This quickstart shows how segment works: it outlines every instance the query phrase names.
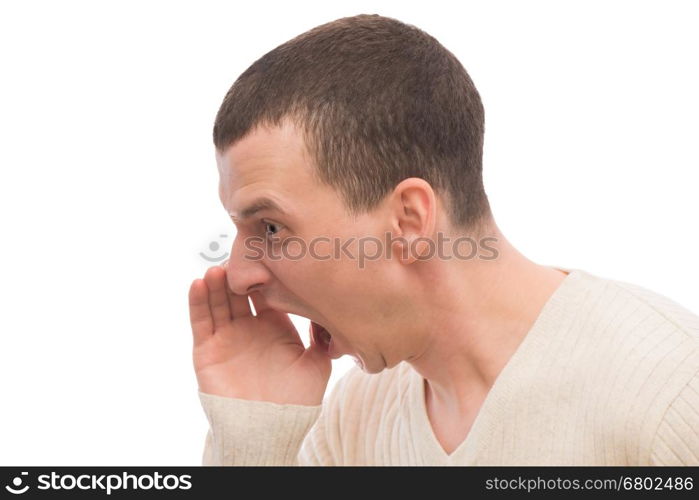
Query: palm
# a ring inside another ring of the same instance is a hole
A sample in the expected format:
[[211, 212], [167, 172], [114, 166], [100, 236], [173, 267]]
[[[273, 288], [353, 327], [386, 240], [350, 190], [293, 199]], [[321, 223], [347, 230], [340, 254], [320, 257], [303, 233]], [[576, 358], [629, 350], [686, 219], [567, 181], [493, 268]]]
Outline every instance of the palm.
[[269, 309], [258, 293], [251, 295], [257, 315], [253, 316], [248, 305], [247, 296], [239, 296], [232, 293], [225, 282], [225, 270], [217, 266], [209, 269], [203, 280], [195, 280], [190, 288], [189, 297], [190, 317], [194, 339], [193, 360], [200, 391], [222, 396], [287, 404], [316, 405], [321, 404], [331, 370], [331, 360], [314, 345], [306, 350], [296, 329], [286, 313]]

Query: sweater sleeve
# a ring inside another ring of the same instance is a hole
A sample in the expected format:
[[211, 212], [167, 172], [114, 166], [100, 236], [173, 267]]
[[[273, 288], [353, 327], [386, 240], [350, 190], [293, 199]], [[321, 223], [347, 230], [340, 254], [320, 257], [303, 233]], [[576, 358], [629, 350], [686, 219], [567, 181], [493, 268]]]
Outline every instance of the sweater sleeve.
[[659, 426], [653, 441], [651, 457], [651, 465], [683, 466], [699, 466], [699, 372], [697, 372], [684, 387], [668, 408]]
[[209, 423], [209, 427], [205, 440], [201, 465], [278, 465], [282, 466], [299, 465], [298, 452], [307, 433], [319, 416], [322, 406], [310, 406], [274, 403], [226, 397], [199, 392], [199, 398]]

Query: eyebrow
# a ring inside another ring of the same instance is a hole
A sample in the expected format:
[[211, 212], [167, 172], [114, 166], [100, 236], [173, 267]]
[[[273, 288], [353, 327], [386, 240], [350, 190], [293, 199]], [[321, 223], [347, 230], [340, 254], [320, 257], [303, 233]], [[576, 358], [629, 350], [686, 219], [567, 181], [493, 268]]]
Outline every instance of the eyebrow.
[[276, 211], [286, 215], [286, 213], [274, 200], [264, 197], [254, 201], [240, 212], [240, 216], [236, 216], [234, 212], [229, 212], [229, 215], [235, 220], [244, 220], [250, 218], [258, 212], [264, 210]]

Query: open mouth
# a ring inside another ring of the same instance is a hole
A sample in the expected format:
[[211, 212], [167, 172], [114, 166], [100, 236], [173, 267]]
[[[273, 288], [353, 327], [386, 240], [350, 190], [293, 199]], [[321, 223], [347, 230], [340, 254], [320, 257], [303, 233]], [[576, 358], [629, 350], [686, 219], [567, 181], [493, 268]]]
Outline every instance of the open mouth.
[[323, 348], [326, 353], [328, 352], [332, 337], [330, 333], [321, 325], [312, 321], [311, 322], [311, 329], [314, 340], [314, 342]]

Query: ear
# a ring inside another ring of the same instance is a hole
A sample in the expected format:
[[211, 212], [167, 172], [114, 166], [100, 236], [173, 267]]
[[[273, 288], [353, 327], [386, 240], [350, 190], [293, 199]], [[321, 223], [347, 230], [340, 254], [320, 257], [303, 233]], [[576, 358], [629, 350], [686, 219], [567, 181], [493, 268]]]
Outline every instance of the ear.
[[391, 195], [390, 204], [391, 229], [393, 233], [391, 249], [402, 262], [408, 264], [423, 257], [429, 252], [436, 223], [436, 196], [434, 190], [428, 182], [420, 178], [413, 177], [401, 181], [395, 188]]

